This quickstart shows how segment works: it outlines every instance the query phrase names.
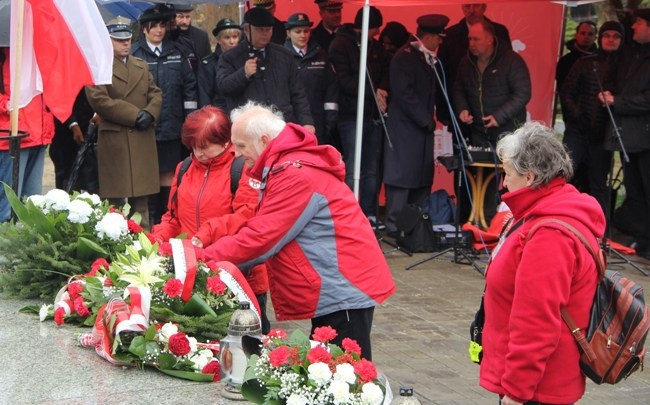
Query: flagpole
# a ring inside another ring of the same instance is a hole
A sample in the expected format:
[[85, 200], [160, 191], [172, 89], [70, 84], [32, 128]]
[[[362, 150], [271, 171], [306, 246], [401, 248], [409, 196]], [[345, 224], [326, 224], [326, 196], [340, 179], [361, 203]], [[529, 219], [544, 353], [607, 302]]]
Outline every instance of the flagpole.
[[17, 14], [18, 20], [16, 24], [16, 42], [12, 45], [14, 48], [14, 66], [12, 79], [13, 83], [11, 97], [10, 115], [11, 131], [11, 136], [16, 136], [18, 132], [18, 124], [19, 110], [18, 106], [19, 100], [20, 81], [21, 71], [21, 64], [23, 41], [24, 9], [24, 0], [15, 0], [14, 4], [17, 6]]

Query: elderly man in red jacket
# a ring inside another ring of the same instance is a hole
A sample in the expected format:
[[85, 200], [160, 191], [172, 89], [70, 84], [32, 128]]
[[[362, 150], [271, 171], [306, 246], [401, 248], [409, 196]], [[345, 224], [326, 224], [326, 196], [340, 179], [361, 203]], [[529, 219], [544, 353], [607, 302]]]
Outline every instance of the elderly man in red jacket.
[[252, 181], [262, 193], [258, 212], [236, 235], [223, 237], [206, 249], [207, 256], [216, 260], [230, 261], [244, 269], [263, 262], [267, 263], [271, 295], [277, 320], [311, 319], [312, 329], [327, 325], [337, 330], [338, 336], [333, 342], [340, 345], [345, 337], [355, 339], [361, 347], [363, 357], [371, 359], [370, 334], [374, 308], [395, 292], [395, 285], [389, 268], [368, 222], [349, 188], [344, 184], [345, 168], [339, 152], [329, 145], [318, 145], [315, 135], [300, 126], [284, 122], [279, 112], [252, 102], [232, 111], [232, 141], [237, 154], [243, 157]]

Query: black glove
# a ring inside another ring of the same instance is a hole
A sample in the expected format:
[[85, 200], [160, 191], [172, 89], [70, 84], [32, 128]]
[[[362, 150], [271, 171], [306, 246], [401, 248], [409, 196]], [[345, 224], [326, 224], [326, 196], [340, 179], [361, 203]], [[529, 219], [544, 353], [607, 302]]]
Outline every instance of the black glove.
[[140, 110], [136, 118], [135, 124], [135, 128], [139, 130], [145, 130], [149, 128], [152, 124], [154, 120], [154, 117], [148, 112], [144, 110]]

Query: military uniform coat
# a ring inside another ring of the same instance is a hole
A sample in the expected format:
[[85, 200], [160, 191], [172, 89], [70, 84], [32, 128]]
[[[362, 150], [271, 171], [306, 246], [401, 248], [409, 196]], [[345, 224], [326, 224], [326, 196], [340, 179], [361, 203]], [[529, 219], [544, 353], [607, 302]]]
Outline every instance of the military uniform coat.
[[162, 92], [154, 83], [146, 62], [130, 55], [126, 64], [114, 57], [112, 84], [87, 87], [86, 92], [90, 105], [102, 119], [99, 125], [97, 150], [100, 194], [101, 198], [114, 198], [135, 197], [159, 193], [158, 161], [157, 157], [154, 125], [143, 131], [136, 130], [134, 126], [138, 112], [144, 109], [157, 119], [161, 111], [162, 99]]
[[409, 43], [401, 48], [391, 60], [390, 71], [390, 98], [387, 123], [388, 131], [393, 148], [388, 147], [387, 139], [384, 143], [384, 184], [405, 188], [413, 188], [430, 187], [433, 180], [433, 144], [434, 112], [436, 101], [436, 78], [435, 73], [425, 60], [423, 53], [412, 47]]

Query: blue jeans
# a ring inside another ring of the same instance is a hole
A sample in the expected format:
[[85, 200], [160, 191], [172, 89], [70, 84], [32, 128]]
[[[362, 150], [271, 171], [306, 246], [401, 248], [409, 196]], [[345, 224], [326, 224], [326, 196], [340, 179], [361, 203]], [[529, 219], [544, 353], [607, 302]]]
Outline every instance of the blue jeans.
[[[376, 215], [377, 207], [378, 186], [377, 176], [379, 137], [379, 127], [370, 121], [364, 121], [362, 136], [362, 144], [359, 187], [359, 203], [365, 215]], [[346, 171], [345, 182], [352, 190], [354, 186], [354, 171], [356, 131], [356, 121], [343, 121], [338, 124], [339, 131], [343, 152], [343, 157], [346, 167]]]
[[[21, 149], [20, 156], [18, 190], [14, 190], [20, 198], [42, 193], [42, 182], [44, 167], [44, 162], [46, 146], [38, 146]], [[12, 185], [13, 161], [8, 150], [4, 150], [0, 152], [0, 180], [11, 187]], [[0, 194], [0, 222], [5, 222], [9, 220], [11, 216], [11, 208], [3, 188]]]

